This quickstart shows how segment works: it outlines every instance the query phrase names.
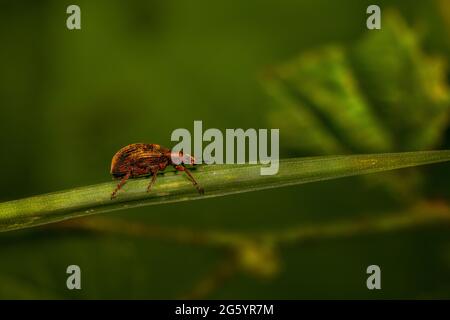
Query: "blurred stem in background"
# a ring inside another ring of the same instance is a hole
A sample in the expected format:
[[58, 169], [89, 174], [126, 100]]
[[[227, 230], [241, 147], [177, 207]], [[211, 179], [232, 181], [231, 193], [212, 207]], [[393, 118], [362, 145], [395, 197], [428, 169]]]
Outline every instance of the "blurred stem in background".
[[353, 236], [363, 233], [387, 232], [429, 224], [448, 222], [450, 218], [450, 208], [446, 202], [435, 201], [419, 202], [411, 207], [399, 212], [386, 213], [379, 217], [353, 221], [337, 221], [329, 222], [323, 225], [305, 225], [288, 228], [278, 231], [269, 231], [253, 233], [249, 232], [231, 232], [216, 230], [200, 230], [185, 228], [155, 226], [121, 219], [101, 217], [82, 218], [47, 226], [47, 230], [79, 230], [94, 231], [98, 233], [111, 233], [159, 239], [189, 244], [204, 245], [219, 247], [239, 247], [249, 243], [260, 242], [281, 245], [288, 245], [292, 243], [337, 237]]
[[450, 225], [450, 207], [448, 203], [441, 201], [427, 201], [418, 203], [411, 207], [399, 212], [386, 213], [380, 216], [363, 219], [334, 221], [318, 225], [302, 225], [276, 231], [272, 230], [254, 233], [231, 232], [216, 230], [201, 230], [156, 226], [146, 224], [130, 222], [126, 220], [105, 218], [100, 217], [79, 219], [48, 226], [46, 230], [52, 230], [56, 232], [77, 231], [84, 231], [102, 234], [110, 234], [157, 239], [171, 242], [218, 247], [226, 250], [227, 254], [223, 260], [208, 274], [203, 277], [191, 292], [182, 298], [205, 298], [236, 272], [245, 272], [251, 275], [266, 278], [272, 278], [278, 273], [280, 266], [280, 256], [278, 249], [283, 246], [322, 240], [386, 232], [393, 232], [406, 229], [441, 224]]

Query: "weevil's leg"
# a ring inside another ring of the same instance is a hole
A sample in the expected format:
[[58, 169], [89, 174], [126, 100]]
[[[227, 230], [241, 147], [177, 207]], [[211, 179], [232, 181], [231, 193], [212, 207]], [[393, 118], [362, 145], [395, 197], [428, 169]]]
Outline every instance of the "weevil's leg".
[[154, 170], [156, 171], [153, 171], [151, 180], [148, 186], [147, 191], [148, 192], [150, 192], [152, 187], [154, 184], [156, 180], [158, 171], [159, 171], [158, 167], [157, 169]]
[[181, 165], [177, 165], [176, 164], [175, 169], [179, 171], [183, 171], [186, 173], [188, 177], [201, 195], [205, 194], [204, 193], [204, 189], [200, 186], [187, 168]]
[[124, 185], [131, 175], [131, 172], [128, 172], [120, 181], [111, 195], [111, 200], [115, 197], [117, 193], [122, 187]]

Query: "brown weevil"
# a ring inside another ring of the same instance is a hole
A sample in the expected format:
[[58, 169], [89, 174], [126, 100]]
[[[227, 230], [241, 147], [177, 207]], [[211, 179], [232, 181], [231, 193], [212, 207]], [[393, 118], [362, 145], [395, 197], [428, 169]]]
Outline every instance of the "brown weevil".
[[[121, 149], [113, 156], [111, 166], [111, 175], [116, 179], [120, 179], [120, 181], [111, 195], [112, 200], [129, 178], [134, 178], [149, 175], [151, 175], [151, 179], [147, 189], [148, 193], [156, 180], [158, 172], [165, 170], [167, 166], [172, 165], [178, 171], [184, 171], [199, 193], [203, 195], [204, 191], [199, 185], [190, 172], [183, 164], [187, 162], [193, 165], [195, 161], [194, 157], [180, 152], [175, 153], [168, 149], [156, 144], [151, 144], [137, 143], [126, 146]], [[179, 164], [173, 163], [174, 158]], [[183, 159], [188, 159], [188, 161], [183, 161]]]

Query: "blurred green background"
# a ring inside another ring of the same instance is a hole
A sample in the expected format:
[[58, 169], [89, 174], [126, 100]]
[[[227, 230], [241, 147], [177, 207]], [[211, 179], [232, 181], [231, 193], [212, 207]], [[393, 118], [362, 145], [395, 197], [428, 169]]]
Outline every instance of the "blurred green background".
[[[366, 30], [366, 7], [374, 1], [347, 0], [339, 1], [260, 0], [256, 1], [195, 0], [159, 1], [75, 1], [81, 8], [82, 30], [70, 31], [66, 27], [68, 1], [19, 1], [2, 2], [0, 13], [0, 54], [1, 158], [2, 177], [0, 200], [3, 201], [111, 180], [109, 170], [111, 156], [122, 146], [136, 142], [157, 143], [171, 147], [170, 134], [175, 128], [193, 128], [193, 120], [203, 120], [204, 128], [280, 128], [281, 157], [450, 148], [450, 131], [448, 127], [448, 61], [450, 57], [450, 1], [376, 1], [382, 9], [382, 30]], [[244, 234], [307, 225], [320, 226], [338, 221], [358, 221], [409, 210], [419, 202], [448, 204], [450, 166], [444, 163], [417, 169], [363, 178], [359, 177], [211, 199], [127, 210], [101, 216], [106, 221], [164, 227], [169, 236], [100, 232], [80, 227], [49, 226], [0, 234], [0, 298], [132, 298], [165, 299], [185, 297], [208, 298], [450, 298], [450, 230], [447, 224], [417, 226], [412, 228], [293, 243], [287, 246], [256, 244], [247, 248], [230, 248], [176, 240], [177, 230], [219, 230]], [[382, 290], [369, 291], [366, 287], [366, 268], [375, 263], [382, 269]], [[66, 289], [66, 268], [75, 263], [82, 269], [82, 291]]]

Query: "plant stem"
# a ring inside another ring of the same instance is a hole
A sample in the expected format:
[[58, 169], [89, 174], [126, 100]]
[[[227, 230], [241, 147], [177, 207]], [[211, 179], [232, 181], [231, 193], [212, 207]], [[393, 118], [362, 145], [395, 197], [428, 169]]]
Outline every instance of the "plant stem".
[[205, 195], [199, 195], [185, 175], [174, 172], [169, 172], [159, 177], [151, 192], [147, 193], [148, 179], [135, 179], [128, 181], [115, 199], [111, 201], [110, 196], [117, 183], [112, 182], [83, 187], [1, 203], [0, 204], [0, 231], [12, 230], [55, 222], [82, 216], [141, 206], [200, 199], [312, 182], [384, 171], [446, 161], [450, 161], [450, 149], [440, 151], [431, 151], [362, 155], [332, 156], [288, 159], [279, 161], [279, 172], [275, 175], [260, 175], [260, 169], [265, 165], [206, 165], [197, 167], [192, 173], [205, 190]]

